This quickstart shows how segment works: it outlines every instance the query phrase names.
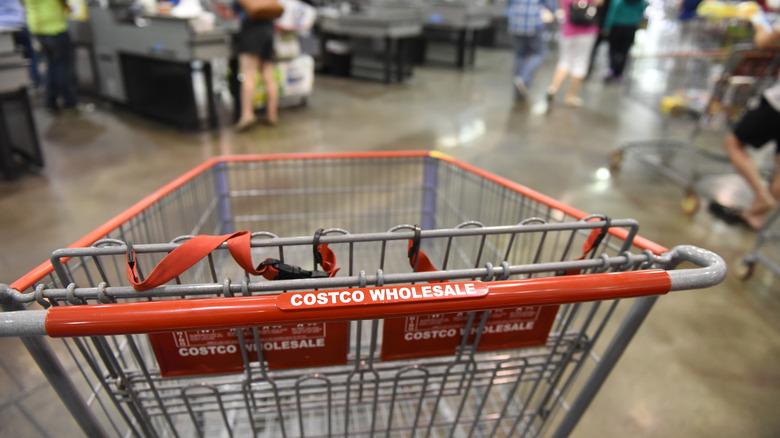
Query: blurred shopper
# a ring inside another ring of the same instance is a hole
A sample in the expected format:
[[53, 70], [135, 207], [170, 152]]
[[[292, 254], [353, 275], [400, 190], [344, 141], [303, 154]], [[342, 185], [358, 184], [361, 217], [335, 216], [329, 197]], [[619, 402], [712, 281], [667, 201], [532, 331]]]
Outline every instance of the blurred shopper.
[[680, 11], [678, 17], [679, 21], [686, 21], [691, 20], [697, 18], [697, 9], [702, 0], [682, 0], [680, 4]]
[[55, 112], [62, 108], [70, 109], [76, 107], [77, 101], [71, 84], [72, 46], [67, 27], [67, 19], [70, 9], [65, 0], [24, 0], [27, 14], [27, 23], [30, 31], [40, 43], [46, 62], [45, 93], [45, 105], [47, 109]]
[[30, 33], [26, 21], [26, 14], [20, 0], [0, 0], [0, 29], [12, 31], [14, 42], [17, 48], [21, 51], [24, 58], [28, 59], [30, 63], [29, 67], [30, 75], [34, 89], [40, 87], [40, 76], [38, 70], [37, 58], [32, 46]]
[[604, 0], [602, 4], [598, 9], [598, 17], [599, 33], [591, 51], [588, 70], [585, 78], [589, 78], [592, 72], [598, 49], [601, 44], [607, 42], [607, 34], [604, 30], [604, 24], [606, 16], [611, 0]]
[[542, 9], [546, 8], [554, 14], [557, 8], [557, 0], [508, 0], [508, 13], [509, 31], [513, 39], [515, 60], [513, 81], [516, 100], [524, 101], [528, 99], [529, 88], [537, 71], [544, 59], [546, 52], [546, 42], [544, 38], [544, 23], [542, 17]]
[[4, 0], [0, 2], [0, 29], [5, 30], [15, 30], [26, 26], [26, 21], [23, 8], [19, 0]]
[[[724, 146], [730, 160], [738, 172], [744, 177], [754, 194], [753, 202], [744, 210], [740, 211], [725, 207], [713, 201], [710, 205], [710, 211], [730, 223], [743, 223], [754, 229], [759, 229], [763, 224], [768, 213], [775, 208], [780, 197], [780, 127], [780, 78], [774, 84], [762, 93], [760, 103], [746, 112], [726, 137], [724, 141]], [[775, 141], [775, 174], [768, 188], [760, 173], [758, 165], [753, 161], [746, 149], [746, 145], [758, 148], [770, 141]], [[754, 20], [755, 35], [754, 40], [757, 48], [768, 48], [777, 45], [780, 41], [780, 17], [776, 17], [770, 24], [760, 12]]]
[[[577, 94], [580, 86], [588, 71], [591, 51], [599, 32], [598, 22], [588, 25], [577, 25], [572, 23], [570, 19], [570, 10], [571, 4], [578, 0], [560, 0], [561, 7], [564, 12], [564, 18], [562, 26], [558, 63], [551, 83], [547, 91], [547, 100], [551, 105], [555, 96], [564, 81], [569, 77], [569, 83], [564, 102], [570, 107], [579, 107], [583, 105], [583, 101]], [[599, 7], [604, 0], [585, 0], [588, 4]]]
[[621, 80], [628, 57], [628, 53], [633, 45], [636, 31], [644, 19], [644, 13], [648, 3], [644, 0], [611, 0], [604, 22], [603, 31], [608, 34], [609, 50], [609, 61], [610, 67], [605, 79], [609, 82], [617, 82]]
[[258, 123], [255, 115], [254, 98], [256, 91], [256, 73], [260, 72], [264, 81], [266, 96], [266, 122], [272, 125], [276, 124], [278, 120], [278, 88], [274, 76], [275, 65], [274, 60], [274, 19], [257, 20], [250, 18], [241, 6], [241, 0], [236, 3], [236, 10], [241, 21], [240, 30], [236, 37], [236, 46], [238, 54], [239, 70], [241, 76], [240, 103], [240, 116], [235, 126], [236, 131], [243, 131]]

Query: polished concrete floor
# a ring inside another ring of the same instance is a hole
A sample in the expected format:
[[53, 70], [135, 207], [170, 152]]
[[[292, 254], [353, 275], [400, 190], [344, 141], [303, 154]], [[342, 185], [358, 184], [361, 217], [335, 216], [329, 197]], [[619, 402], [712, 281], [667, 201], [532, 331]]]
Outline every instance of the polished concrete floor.
[[[703, 208], [689, 217], [680, 211], [681, 188], [645, 166], [627, 160], [616, 174], [604, 174], [610, 152], [628, 142], [684, 133], [690, 122], [666, 124], [656, 109], [640, 104], [618, 86], [602, 84], [603, 59], [581, 92], [586, 106], [575, 110], [558, 103], [548, 112], [542, 97], [553, 67], [554, 55], [548, 58], [538, 76], [529, 105], [516, 105], [511, 92], [511, 53], [500, 49], [480, 49], [474, 68], [463, 71], [445, 67], [418, 67], [409, 81], [388, 86], [372, 81], [318, 76], [308, 106], [282, 109], [279, 125], [236, 134], [228, 127], [209, 132], [182, 132], [99, 103], [91, 111], [55, 117], [36, 107], [35, 116], [46, 162], [43, 168], [12, 182], [0, 182], [0, 282], [11, 282], [46, 259], [52, 249], [66, 246], [194, 165], [218, 154], [426, 149], [443, 151], [456, 158], [531, 187], [584, 211], [639, 220], [641, 235], [663, 245], [694, 244], [721, 254], [733, 268], [722, 284], [709, 290], [673, 293], [661, 298], [572, 436], [579, 437], [780, 437], [780, 281], [760, 264], [751, 280], [741, 282], [732, 271], [757, 238], [754, 232], [719, 222]], [[17, 339], [1, 339], [0, 344], [0, 437], [45, 436], [62, 438], [83, 436]], [[717, 196], [746, 201], [737, 181], [724, 186]], [[718, 149], [717, 137], [707, 145]], [[707, 188], [717, 191], [719, 186], [713, 181]]]

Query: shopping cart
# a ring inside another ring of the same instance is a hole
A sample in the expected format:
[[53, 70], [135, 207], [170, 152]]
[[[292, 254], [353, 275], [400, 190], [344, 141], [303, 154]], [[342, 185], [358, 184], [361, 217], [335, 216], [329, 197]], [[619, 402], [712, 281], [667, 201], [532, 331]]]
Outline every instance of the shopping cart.
[[[667, 54], [634, 58], [630, 78], [625, 87], [626, 94], [659, 109], [664, 117], [664, 133], [661, 138], [628, 142], [609, 154], [610, 169], [616, 174], [627, 159], [632, 159], [657, 171], [684, 189], [680, 205], [686, 214], [695, 214], [700, 204], [700, 194], [712, 198], [713, 180], [735, 172], [721, 146], [728, 128], [776, 77], [780, 63], [780, 51], [756, 49], [749, 45], [738, 45], [731, 49]], [[683, 120], [690, 127], [681, 138], [669, 133], [672, 119]], [[762, 174], [771, 175], [774, 169], [771, 165], [761, 167]]]
[[[411, 152], [307, 155], [236, 156], [213, 159], [181, 177], [73, 245], [53, 252], [50, 261], [3, 289], [2, 336], [21, 336], [84, 431], [91, 436], [420, 436], [566, 436], [573, 429], [660, 294], [673, 290], [704, 288], [721, 282], [726, 272], [725, 262], [713, 253], [687, 245], [668, 250], [639, 236], [637, 221], [586, 214], [522, 186], [437, 153]], [[85, 385], [76, 385], [63, 371], [41, 335], [63, 339]], [[687, 261], [688, 269], [672, 270]]]
[[676, 18], [677, 12], [672, 12], [672, 15], [660, 13], [651, 6], [647, 8], [649, 19], [643, 34], [638, 35], [638, 43], [644, 53], [665, 54], [677, 54], [703, 52], [705, 53], [718, 50], [727, 50], [737, 45], [752, 42], [753, 32], [750, 23], [736, 19], [696, 19], [681, 21]]
[[750, 252], [743, 257], [736, 271], [738, 277], [743, 280], [747, 280], [754, 275], [756, 265], [761, 264], [770, 269], [773, 274], [780, 276], [780, 244], [780, 230], [778, 229], [780, 216], [780, 209], [776, 208], [768, 217], [762, 226], [757, 232], [754, 244]]

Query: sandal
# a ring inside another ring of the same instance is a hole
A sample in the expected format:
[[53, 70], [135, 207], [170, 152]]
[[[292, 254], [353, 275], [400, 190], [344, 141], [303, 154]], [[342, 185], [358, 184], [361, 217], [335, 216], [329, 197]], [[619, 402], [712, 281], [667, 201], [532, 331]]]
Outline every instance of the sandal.
[[565, 99], [565, 104], [570, 107], [574, 108], [578, 108], [584, 106], [584, 102], [580, 97], [576, 96], [574, 97], [569, 97]]
[[237, 122], [234, 126], [234, 129], [238, 132], [244, 132], [257, 123], [258, 119], [256, 118], [246, 120]]
[[709, 205], [709, 211], [714, 215], [728, 224], [732, 225], [739, 224], [752, 228], [742, 215], [742, 211], [734, 208], [727, 207], [715, 201], [711, 201]]

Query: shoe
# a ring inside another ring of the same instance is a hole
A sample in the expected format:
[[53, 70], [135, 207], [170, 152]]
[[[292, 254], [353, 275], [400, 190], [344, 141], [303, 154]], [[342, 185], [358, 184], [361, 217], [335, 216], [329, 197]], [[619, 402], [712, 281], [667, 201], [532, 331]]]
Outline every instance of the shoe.
[[524, 101], [528, 99], [529, 91], [524, 81], [521, 77], [514, 77], [513, 83], [517, 92], [517, 96]]
[[711, 201], [709, 205], [709, 211], [715, 216], [730, 225], [737, 225], [735, 224], [744, 225], [750, 227], [750, 226], [742, 215], [742, 211], [734, 208], [727, 207], [715, 201]]
[[549, 106], [551, 106], [553, 104], [555, 97], [555, 95], [556, 93], [550, 89], [549, 88], [546, 92], [546, 101], [548, 105]]
[[565, 99], [565, 104], [570, 107], [574, 108], [578, 108], [584, 106], [584, 102], [580, 97], [576, 96], [574, 97], [570, 97]]
[[61, 114], [71, 116], [78, 116], [82, 114], [83, 110], [82, 105], [73, 104], [71, 105], [67, 105], [62, 108], [61, 113]]
[[53, 115], [58, 115], [61, 110], [61, 108], [56, 103], [52, 104], [47, 103], [45, 106], [46, 111], [50, 114]]
[[239, 120], [234, 126], [235, 131], [238, 132], [243, 132], [247, 130], [253, 126], [257, 123], [257, 119], [255, 116], [255, 118], [243, 120]]

